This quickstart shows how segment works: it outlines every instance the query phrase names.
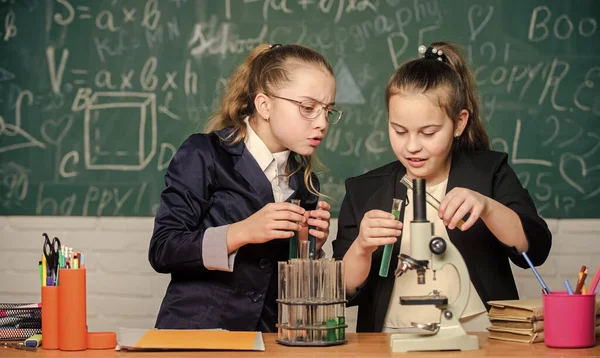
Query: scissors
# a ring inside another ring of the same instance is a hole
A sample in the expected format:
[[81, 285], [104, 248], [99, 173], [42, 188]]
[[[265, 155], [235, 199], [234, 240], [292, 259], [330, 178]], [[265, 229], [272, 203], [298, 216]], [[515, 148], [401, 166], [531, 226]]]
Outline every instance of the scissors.
[[46, 233], [42, 234], [45, 238], [43, 248], [43, 252], [46, 259], [47, 265], [47, 269], [50, 275], [53, 279], [55, 283], [59, 267], [59, 253], [61, 250], [61, 244], [60, 240], [56, 237], [51, 241]]

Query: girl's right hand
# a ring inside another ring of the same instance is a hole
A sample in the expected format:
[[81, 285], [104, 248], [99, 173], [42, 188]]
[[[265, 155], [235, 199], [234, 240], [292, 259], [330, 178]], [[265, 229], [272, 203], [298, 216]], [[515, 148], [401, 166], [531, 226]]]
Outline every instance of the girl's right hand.
[[360, 230], [356, 242], [360, 251], [365, 254], [371, 255], [376, 250], [378, 246], [395, 243], [397, 240], [397, 236], [401, 235], [402, 222], [396, 220], [393, 214], [380, 210], [371, 210], [364, 215], [360, 225]]
[[[280, 202], [278, 203], [270, 203], [246, 219], [230, 225], [228, 232], [228, 247], [237, 246], [238, 248], [246, 244], [257, 244], [262, 243], [276, 239], [287, 239], [292, 237], [295, 231], [299, 231], [307, 220], [304, 215], [305, 211], [302, 207], [288, 202]], [[230, 233], [232, 241], [230, 246]]]

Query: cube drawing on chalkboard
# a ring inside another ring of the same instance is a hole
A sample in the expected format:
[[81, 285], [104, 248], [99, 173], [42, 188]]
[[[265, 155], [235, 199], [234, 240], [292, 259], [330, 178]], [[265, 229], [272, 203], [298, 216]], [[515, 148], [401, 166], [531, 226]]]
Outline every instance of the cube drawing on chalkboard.
[[88, 105], [85, 109], [84, 126], [84, 142], [85, 164], [87, 169], [98, 170], [135, 171], [143, 170], [153, 158], [156, 152], [157, 142], [157, 127], [156, 98], [154, 93], [119, 92], [98, 92], [93, 94]]

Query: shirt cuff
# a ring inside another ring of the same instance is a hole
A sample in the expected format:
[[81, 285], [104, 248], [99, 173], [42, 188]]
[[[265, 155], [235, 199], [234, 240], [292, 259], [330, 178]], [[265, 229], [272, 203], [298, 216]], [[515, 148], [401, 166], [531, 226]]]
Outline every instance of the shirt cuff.
[[228, 272], [232, 272], [234, 267], [234, 261], [238, 251], [237, 250], [228, 255], [227, 250], [227, 241], [226, 243], [227, 231], [230, 225], [225, 225], [217, 227], [212, 227], [205, 230], [202, 245], [202, 257], [204, 265], [208, 270], [216, 270]]

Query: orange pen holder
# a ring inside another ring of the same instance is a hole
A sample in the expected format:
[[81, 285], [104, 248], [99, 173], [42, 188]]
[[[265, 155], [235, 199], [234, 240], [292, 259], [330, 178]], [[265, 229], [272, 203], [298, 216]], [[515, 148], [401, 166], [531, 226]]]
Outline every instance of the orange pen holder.
[[[61, 317], [58, 321], [58, 349], [65, 351], [75, 351], [87, 349], [86, 294], [86, 269], [60, 269], [59, 275], [58, 298], [58, 313]], [[44, 335], [42, 342], [46, 339]]]
[[59, 313], [58, 310], [58, 286], [43, 286], [41, 295], [42, 299], [42, 337], [43, 335], [42, 346], [43, 349], [59, 349], [58, 339], [59, 335], [58, 330]]

